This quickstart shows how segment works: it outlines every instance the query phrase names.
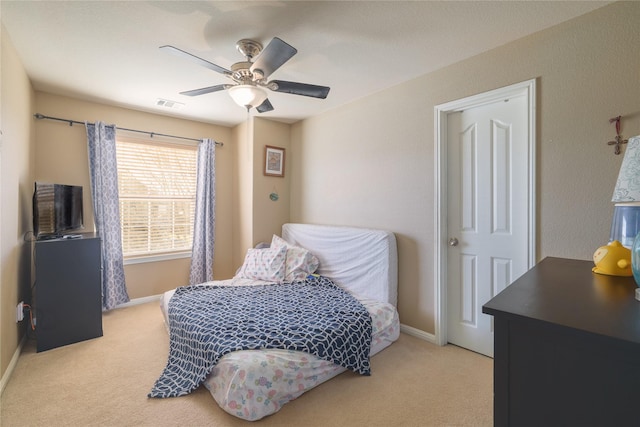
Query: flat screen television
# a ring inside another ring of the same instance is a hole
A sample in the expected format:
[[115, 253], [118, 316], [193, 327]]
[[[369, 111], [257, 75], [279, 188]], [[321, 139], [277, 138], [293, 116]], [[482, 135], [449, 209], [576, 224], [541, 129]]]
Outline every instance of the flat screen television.
[[34, 234], [37, 239], [48, 239], [61, 237], [64, 234], [83, 229], [83, 190], [82, 186], [58, 184], [53, 184], [36, 182], [33, 197], [33, 220]]

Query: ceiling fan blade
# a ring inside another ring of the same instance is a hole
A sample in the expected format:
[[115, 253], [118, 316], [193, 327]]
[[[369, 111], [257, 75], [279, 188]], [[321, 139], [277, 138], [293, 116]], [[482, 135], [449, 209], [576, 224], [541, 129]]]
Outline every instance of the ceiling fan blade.
[[188, 59], [197, 63], [202, 66], [210, 69], [219, 73], [227, 75], [231, 75], [231, 72], [228, 70], [215, 64], [198, 57], [180, 49], [170, 45], [166, 45], [159, 48], [174, 55]]
[[268, 99], [265, 99], [265, 101], [257, 107], [256, 106], [256, 110], [260, 113], [263, 113], [268, 112], [273, 110], [274, 108]]
[[222, 84], [220, 85], [206, 87], [198, 89], [181, 92], [180, 93], [181, 95], [192, 96], [196, 96], [205, 94], [219, 91], [228, 89], [228, 88], [234, 86], [232, 85], [226, 84]]
[[258, 69], [263, 75], [265, 79], [297, 53], [297, 49], [296, 49], [275, 36], [268, 45], [262, 51], [257, 57], [250, 69], [254, 74]]
[[325, 99], [330, 91], [329, 87], [308, 84], [295, 82], [276, 80], [274, 80], [268, 83], [275, 83], [278, 87], [271, 90], [286, 93], [306, 96]]

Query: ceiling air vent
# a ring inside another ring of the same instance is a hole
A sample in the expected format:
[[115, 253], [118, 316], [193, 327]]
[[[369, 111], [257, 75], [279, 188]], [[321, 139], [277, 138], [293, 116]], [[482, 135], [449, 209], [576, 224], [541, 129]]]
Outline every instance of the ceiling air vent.
[[156, 102], [156, 106], [159, 106], [167, 108], [176, 109], [180, 109], [184, 107], [185, 105], [184, 103], [158, 98]]

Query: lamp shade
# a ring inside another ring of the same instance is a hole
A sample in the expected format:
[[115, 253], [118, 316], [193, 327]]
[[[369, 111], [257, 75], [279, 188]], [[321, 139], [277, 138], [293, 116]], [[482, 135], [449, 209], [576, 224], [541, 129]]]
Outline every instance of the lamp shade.
[[261, 105], [267, 97], [267, 94], [265, 90], [259, 87], [251, 85], [237, 85], [229, 88], [229, 94], [234, 101], [239, 105], [247, 108], [247, 109]]
[[629, 139], [619, 173], [613, 196], [612, 201], [617, 203], [630, 202], [640, 202], [640, 135]]

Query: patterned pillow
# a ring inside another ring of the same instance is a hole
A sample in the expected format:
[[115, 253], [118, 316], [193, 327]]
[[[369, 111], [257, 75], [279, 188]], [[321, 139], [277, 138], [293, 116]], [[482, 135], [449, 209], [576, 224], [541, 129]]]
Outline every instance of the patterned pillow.
[[278, 282], [283, 282], [285, 277], [286, 256], [287, 252], [286, 248], [281, 248], [253, 249], [248, 249], [244, 262], [236, 277], [259, 280]]
[[300, 280], [304, 279], [310, 274], [314, 273], [319, 266], [319, 262], [318, 258], [306, 249], [293, 245], [276, 235], [273, 235], [271, 244], [271, 248], [286, 248], [286, 258], [285, 281], [289, 282], [295, 280]]

